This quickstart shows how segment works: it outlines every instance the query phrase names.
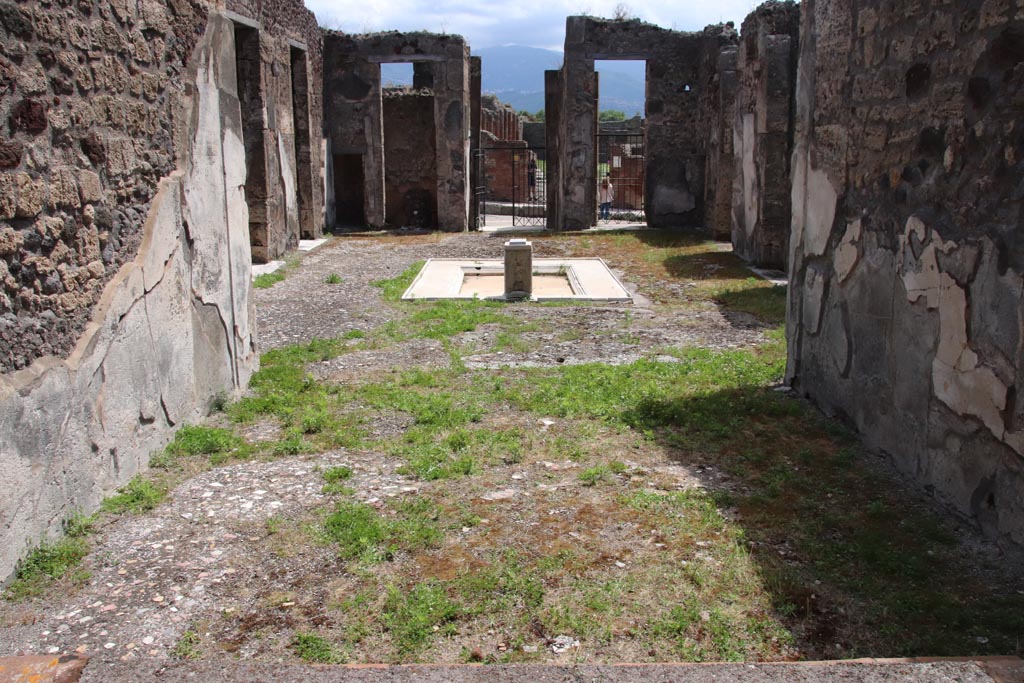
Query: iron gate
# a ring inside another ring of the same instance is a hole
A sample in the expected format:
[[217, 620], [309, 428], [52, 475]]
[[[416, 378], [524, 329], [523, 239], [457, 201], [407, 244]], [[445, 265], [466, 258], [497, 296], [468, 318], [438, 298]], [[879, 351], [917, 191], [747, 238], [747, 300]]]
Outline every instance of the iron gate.
[[[627, 223], [645, 223], [645, 135], [599, 133], [596, 137], [595, 147], [598, 168], [597, 179], [598, 225], [616, 222]], [[604, 191], [604, 181], [608, 182], [608, 191]]]
[[491, 227], [499, 227], [506, 221], [512, 226], [535, 226], [546, 227], [547, 219], [546, 211], [547, 199], [545, 149], [520, 142], [505, 143], [497, 142], [481, 148], [478, 153], [480, 185], [474, 190], [480, 207], [479, 230], [491, 223]]

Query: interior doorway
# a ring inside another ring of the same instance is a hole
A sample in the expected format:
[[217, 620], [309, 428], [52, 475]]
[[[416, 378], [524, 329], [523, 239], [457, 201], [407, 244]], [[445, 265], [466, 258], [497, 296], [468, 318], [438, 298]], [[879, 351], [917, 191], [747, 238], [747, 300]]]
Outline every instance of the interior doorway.
[[363, 154], [333, 154], [335, 210], [335, 226], [340, 227], [362, 227], [366, 225], [364, 187], [364, 171]]

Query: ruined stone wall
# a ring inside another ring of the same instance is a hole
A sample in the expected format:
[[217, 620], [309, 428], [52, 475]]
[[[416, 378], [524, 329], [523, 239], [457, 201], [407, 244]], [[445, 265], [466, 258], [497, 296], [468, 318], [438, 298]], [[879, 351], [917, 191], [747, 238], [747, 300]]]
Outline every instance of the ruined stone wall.
[[545, 122], [525, 121], [522, 127], [522, 136], [528, 147], [536, 152], [537, 159], [542, 161], [546, 160], [546, 126]]
[[567, 151], [565, 146], [563, 120], [564, 116], [563, 108], [565, 101], [565, 69], [545, 70], [545, 119], [546, 157], [545, 171], [547, 228], [552, 229], [561, 229], [565, 224], [563, 210], [564, 176], [562, 169], [563, 161], [566, 157]]
[[[470, 195], [470, 73], [468, 48], [461, 36], [394, 32], [360, 35], [349, 35], [333, 31], [324, 31], [324, 130], [329, 142], [329, 155], [362, 155], [362, 176], [359, 180], [364, 183], [365, 220], [370, 226], [380, 227], [391, 221], [386, 217], [382, 117], [382, 92], [380, 80], [380, 64], [386, 62], [413, 62], [418, 83], [434, 92], [434, 108], [437, 183], [436, 194], [438, 227], [443, 230], [462, 231], [468, 228]], [[327, 198], [329, 212], [334, 195]]]
[[481, 130], [490, 134], [496, 141], [518, 141], [523, 139], [523, 120], [519, 115], [510, 105], [503, 103], [494, 95], [484, 95], [481, 99]]
[[737, 64], [739, 79], [732, 134], [736, 159], [732, 197], [731, 230], [734, 251], [741, 257], [758, 266], [781, 269], [786, 267], [791, 216], [790, 207], [790, 159], [792, 151], [795, 84], [799, 39], [799, 4], [772, 0], [758, 7], [743, 21]]
[[484, 147], [484, 177], [486, 184], [486, 199], [490, 201], [507, 202], [515, 201], [524, 202], [530, 199], [528, 179], [528, 171], [530, 160], [536, 162], [537, 156], [528, 146], [527, 142], [521, 141], [492, 142], [498, 147]]
[[[216, 396], [242, 391], [257, 363], [254, 342], [244, 136], [235, 60], [236, 14], [206, 4], [184, 2], [41, 2], [0, 5], [0, 114], [5, 124], [0, 135], [0, 262], [4, 291], [0, 303], [0, 466], [7, 474], [0, 490], [0, 581], [8, 577], [24, 552], [77, 511], [92, 512], [103, 498], [148, 464], [150, 454], [165, 445], [176, 427], [205, 415]], [[297, 0], [260, 4], [277, 17], [302, 17], [306, 28], [316, 23]], [[318, 81], [310, 80], [309, 97], [319, 97]], [[302, 36], [302, 28], [292, 25], [286, 37]], [[286, 35], [270, 33], [267, 42], [285, 41]], [[319, 157], [311, 142], [311, 165]], [[258, 25], [259, 16], [242, 19]]]
[[596, 215], [596, 167], [594, 149], [599, 84], [594, 71], [594, 60], [639, 59], [647, 60], [646, 165], [646, 212], [648, 224], [654, 227], [702, 226], [704, 222], [705, 158], [710, 121], [719, 121], [700, 106], [702, 92], [717, 71], [718, 53], [725, 47], [736, 42], [736, 32], [728, 25], [709, 27], [699, 34], [671, 31], [636, 20], [616, 21], [585, 17], [567, 17], [562, 117], [559, 126], [564, 148], [561, 164], [563, 202], [560, 229], [583, 229], [593, 225]]
[[1019, 0], [963, 0], [957, 3], [803, 0], [798, 78], [788, 321], [788, 379], [798, 391], [855, 423], [868, 444], [890, 454], [897, 465], [950, 505], [975, 518], [994, 535], [1024, 544], [1024, 405], [1018, 390], [1024, 383], [1024, 120], [1020, 115], [1024, 90], [1024, 4]]
[[437, 227], [436, 188], [437, 184], [436, 153], [434, 134], [434, 97], [429, 90], [410, 91], [396, 90], [385, 90], [383, 100], [384, 155], [385, 161], [385, 191], [388, 223], [395, 226], [433, 229]]
[[[0, 4], [0, 223], [0, 370], [17, 370], [46, 355], [67, 356], [84, 329], [105, 287], [120, 267], [134, 258], [141, 240], [141, 230], [159, 180], [175, 168], [176, 142], [173, 138], [171, 113], [184, 65], [205, 25], [207, 10], [202, 2], [113, 1], [13, 3]], [[315, 19], [296, 2], [281, 0], [278, 15], [291, 6], [294, 15], [303, 17], [306, 33], [315, 38]], [[322, 205], [321, 192], [312, 191], [311, 206]], [[310, 168], [320, 163], [318, 150], [310, 159]], [[318, 53], [311, 55], [310, 64], [319, 69]]]
[[170, 83], [177, 77], [206, 21], [206, 11], [199, 3], [179, 2], [172, 7], [154, 2], [19, 3], [0, 3], [0, 299], [0, 371], [26, 368], [34, 359], [49, 355], [66, 357], [83, 331], [105, 287], [122, 265], [131, 261], [139, 247], [143, 223], [160, 178], [175, 168], [169, 105]]
[[[242, 87], [243, 122], [248, 122], [246, 139], [247, 155], [250, 171], [247, 177], [246, 194], [250, 210], [250, 236], [254, 262], [266, 262], [296, 248], [302, 234], [312, 237], [322, 234], [323, 218], [321, 210], [323, 186], [320, 134], [321, 128], [322, 37], [314, 16], [295, 0], [254, 1], [250, 0], [229, 0], [226, 8], [237, 16], [238, 28], [257, 42], [249, 60], [244, 58], [247, 53], [239, 44], [239, 76]], [[252, 93], [245, 95], [245, 84], [250, 84]], [[311, 131], [317, 131], [314, 141]]]

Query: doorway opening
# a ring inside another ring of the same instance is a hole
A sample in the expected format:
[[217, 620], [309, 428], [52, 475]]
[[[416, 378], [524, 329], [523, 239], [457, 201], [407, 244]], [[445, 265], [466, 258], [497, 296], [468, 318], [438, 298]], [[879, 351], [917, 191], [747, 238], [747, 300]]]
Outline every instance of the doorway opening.
[[382, 98], [385, 220], [387, 225], [400, 228], [436, 229], [438, 225], [437, 195], [438, 191], [437, 160], [437, 132], [435, 120], [435, 97], [432, 89], [433, 79], [433, 63], [390, 63], [381, 65]]
[[306, 51], [293, 46], [290, 50], [294, 136], [296, 167], [296, 197], [299, 220], [300, 239], [312, 239], [316, 236], [315, 213], [313, 209], [313, 183], [309, 107], [308, 77]]
[[267, 208], [266, 156], [264, 146], [264, 106], [261, 85], [261, 63], [259, 30], [236, 22], [234, 27], [237, 92], [241, 111], [243, 140], [246, 169], [245, 195], [249, 216], [249, 230], [253, 263], [266, 263], [269, 257], [269, 244]]
[[646, 202], [646, 129], [645, 122], [646, 100], [646, 60], [641, 60], [595, 61], [595, 68], [599, 74], [598, 122], [595, 149], [597, 192], [597, 225], [618, 224], [641, 224], [646, 222], [645, 210]]
[[335, 226], [345, 228], [361, 227], [366, 226], [364, 184], [364, 171], [363, 154], [334, 154], [332, 159], [333, 163], [333, 171], [335, 206]]

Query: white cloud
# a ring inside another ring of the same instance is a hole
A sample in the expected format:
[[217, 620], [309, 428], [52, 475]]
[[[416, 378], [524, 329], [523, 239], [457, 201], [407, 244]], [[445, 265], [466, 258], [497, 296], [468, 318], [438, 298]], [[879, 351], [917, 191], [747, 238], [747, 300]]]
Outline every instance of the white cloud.
[[[353, 33], [388, 30], [412, 31], [423, 30], [464, 35], [472, 48], [511, 44], [560, 49], [564, 39], [565, 16], [577, 14], [612, 16], [620, 0], [525, 0], [507, 3], [484, 3], [465, 0], [363, 0], [357, 3], [338, 0], [306, 0], [308, 7], [316, 13], [321, 25]], [[676, 30], [698, 31], [708, 24], [731, 21], [738, 25], [760, 0], [691, 0], [687, 2], [668, 0], [633, 0], [625, 2], [632, 14], [648, 22]]]

